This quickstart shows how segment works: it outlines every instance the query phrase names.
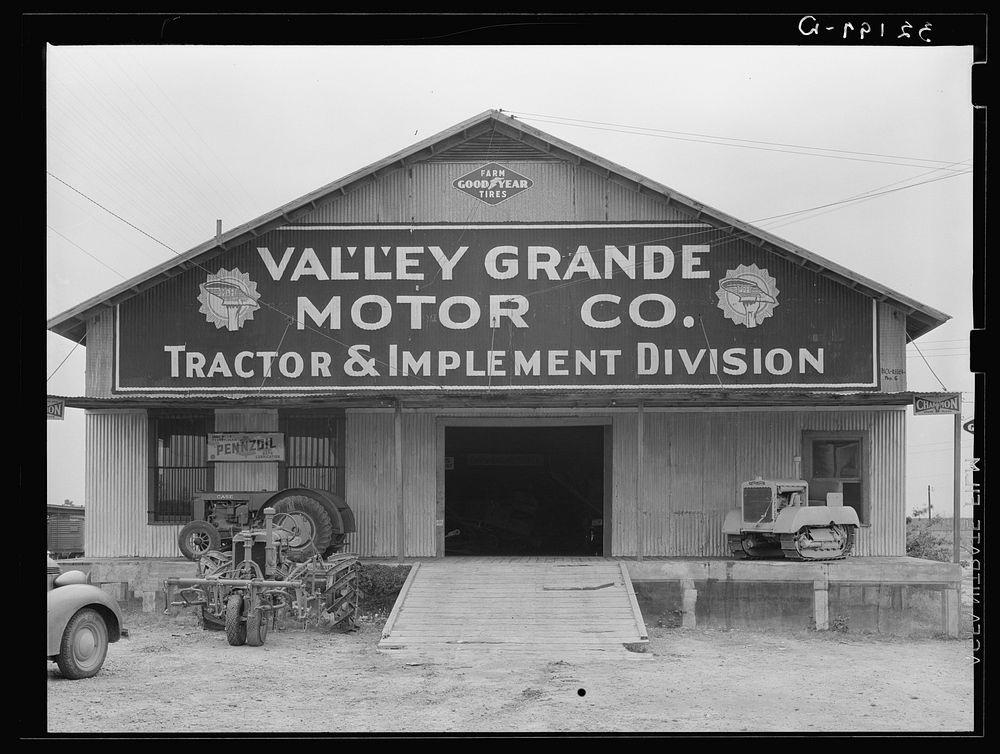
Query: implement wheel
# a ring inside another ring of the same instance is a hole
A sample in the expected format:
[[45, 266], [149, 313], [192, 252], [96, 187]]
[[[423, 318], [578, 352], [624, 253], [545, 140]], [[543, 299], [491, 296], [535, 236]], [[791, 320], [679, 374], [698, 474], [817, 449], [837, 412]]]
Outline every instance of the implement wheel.
[[247, 618], [245, 626], [246, 632], [246, 644], [250, 646], [260, 646], [264, 644], [268, 631], [268, 625], [270, 616], [270, 612], [259, 609], [252, 612]]
[[178, 546], [185, 558], [194, 561], [199, 561], [203, 555], [214, 550], [219, 550], [221, 543], [221, 536], [216, 527], [205, 521], [198, 520], [190, 522], [183, 527], [178, 536]]
[[234, 592], [228, 597], [226, 605], [226, 622], [225, 626], [227, 639], [228, 643], [233, 646], [240, 646], [245, 644], [247, 640], [247, 624], [242, 620], [243, 602], [243, 596], [238, 592]]

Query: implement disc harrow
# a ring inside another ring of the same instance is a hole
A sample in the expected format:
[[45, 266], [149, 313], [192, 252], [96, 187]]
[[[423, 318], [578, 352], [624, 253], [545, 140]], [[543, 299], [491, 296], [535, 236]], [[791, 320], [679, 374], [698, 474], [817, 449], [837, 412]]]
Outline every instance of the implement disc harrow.
[[233, 564], [233, 553], [208, 551], [199, 559], [197, 578], [170, 578], [165, 581], [168, 606], [199, 607], [203, 629], [225, 630], [230, 644], [256, 646], [264, 644], [269, 627], [282, 628], [286, 617], [304, 627], [326, 627], [344, 631], [355, 628], [359, 597], [358, 580], [359, 562], [356, 556], [348, 554], [334, 555], [325, 561], [317, 554], [300, 563], [278, 557], [272, 566], [263, 569], [252, 558]]

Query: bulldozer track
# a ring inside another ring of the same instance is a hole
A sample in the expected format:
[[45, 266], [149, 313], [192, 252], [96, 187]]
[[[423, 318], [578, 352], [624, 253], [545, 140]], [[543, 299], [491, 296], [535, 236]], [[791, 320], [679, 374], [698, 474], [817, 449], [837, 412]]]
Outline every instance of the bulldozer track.
[[[780, 547], [767, 547], [753, 548], [750, 552], [745, 549], [742, 535], [727, 534], [727, 546], [733, 559], [761, 560], [772, 559], [777, 556], [787, 560], [803, 562], [843, 560], [852, 552], [854, 536], [852, 531], [848, 530], [846, 543], [842, 549], [839, 545], [816, 548], [805, 555], [795, 543], [802, 533], [779, 534]], [[817, 555], [813, 557], [811, 553], [816, 551]]]

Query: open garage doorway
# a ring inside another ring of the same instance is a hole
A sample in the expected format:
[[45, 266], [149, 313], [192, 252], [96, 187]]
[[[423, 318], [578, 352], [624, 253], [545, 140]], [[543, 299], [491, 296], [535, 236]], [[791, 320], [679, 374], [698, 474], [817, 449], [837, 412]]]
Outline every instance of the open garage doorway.
[[609, 526], [610, 427], [597, 425], [536, 426], [446, 426], [445, 431], [445, 555], [600, 556], [605, 554], [605, 527]]

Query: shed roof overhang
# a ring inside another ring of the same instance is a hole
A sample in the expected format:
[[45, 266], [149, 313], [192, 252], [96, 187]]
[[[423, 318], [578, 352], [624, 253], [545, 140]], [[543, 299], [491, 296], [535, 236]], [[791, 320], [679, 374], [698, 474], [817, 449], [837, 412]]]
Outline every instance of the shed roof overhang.
[[787, 391], [741, 390], [655, 391], [588, 391], [570, 392], [520, 391], [514, 394], [508, 392], [460, 391], [395, 394], [347, 393], [319, 396], [313, 394], [221, 396], [216, 394], [173, 396], [135, 396], [110, 398], [49, 396], [64, 401], [67, 407], [89, 409], [250, 408], [393, 408], [400, 404], [410, 408], [457, 410], [472, 408], [549, 409], [558, 408], [629, 409], [683, 408], [804, 407], [882, 407], [911, 405], [916, 393]]

